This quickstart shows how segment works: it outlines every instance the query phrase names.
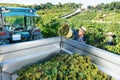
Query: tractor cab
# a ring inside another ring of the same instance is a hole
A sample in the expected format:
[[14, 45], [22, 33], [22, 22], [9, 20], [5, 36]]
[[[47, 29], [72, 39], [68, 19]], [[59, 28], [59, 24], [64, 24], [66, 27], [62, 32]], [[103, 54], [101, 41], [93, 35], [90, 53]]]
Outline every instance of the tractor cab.
[[39, 15], [36, 14], [36, 10], [34, 9], [28, 8], [12, 7], [0, 7], [0, 45], [12, 43], [17, 42], [19, 42], [31, 40], [41, 39], [42, 37], [42, 35], [39, 28], [35, 25], [35, 19], [40, 17], [39, 16]]

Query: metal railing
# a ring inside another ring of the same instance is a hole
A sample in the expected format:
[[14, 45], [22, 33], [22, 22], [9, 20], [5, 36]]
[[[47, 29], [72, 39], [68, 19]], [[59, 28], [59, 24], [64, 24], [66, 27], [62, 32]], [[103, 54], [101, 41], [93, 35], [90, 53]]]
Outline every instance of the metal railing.
[[91, 61], [98, 65], [99, 69], [107, 73], [107, 74], [112, 76], [118, 80], [120, 80], [120, 56], [112, 53], [95, 47], [85, 44], [80, 43], [80, 42], [63, 38], [61, 42], [61, 40], [60, 37], [53, 37], [55, 38], [50, 38], [46, 39], [33, 41], [21, 43], [13, 44], [5, 46], [0, 46], [0, 80], [15, 80], [14, 73], [14, 72], [27, 65], [28, 65], [38, 62], [36, 61], [41, 61], [52, 55], [57, 54], [61, 52], [65, 52], [69, 54], [76, 53], [80, 54], [81, 55], [87, 55], [91, 57]]

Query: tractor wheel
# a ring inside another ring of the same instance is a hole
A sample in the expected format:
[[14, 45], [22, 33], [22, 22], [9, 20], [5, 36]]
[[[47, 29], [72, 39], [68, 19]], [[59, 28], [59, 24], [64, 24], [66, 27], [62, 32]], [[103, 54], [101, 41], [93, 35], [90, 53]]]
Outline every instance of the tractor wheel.
[[33, 35], [33, 38], [31, 39], [35, 40], [40, 39], [40, 35]]
[[42, 39], [42, 37], [39, 33], [38, 35], [33, 35], [32, 39], [35, 40]]
[[9, 44], [9, 40], [5, 39], [1, 39], [3, 40], [0, 40], [0, 45], [8, 45]]

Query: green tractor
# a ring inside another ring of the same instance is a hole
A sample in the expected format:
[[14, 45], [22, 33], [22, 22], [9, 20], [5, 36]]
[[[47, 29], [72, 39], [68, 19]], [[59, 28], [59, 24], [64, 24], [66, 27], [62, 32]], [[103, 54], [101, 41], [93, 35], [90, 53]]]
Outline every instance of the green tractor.
[[[12, 7], [0, 7], [0, 45], [4, 45], [17, 42], [20, 42], [33, 40], [42, 39], [42, 35], [39, 28], [37, 27], [36, 27], [35, 23], [35, 19], [40, 17], [39, 16], [39, 15], [36, 14], [36, 10], [34, 9], [28, 8]], [[14, 24], [7, 21], [7, 20], [11, 18], [16, 18], [16, 23]]]

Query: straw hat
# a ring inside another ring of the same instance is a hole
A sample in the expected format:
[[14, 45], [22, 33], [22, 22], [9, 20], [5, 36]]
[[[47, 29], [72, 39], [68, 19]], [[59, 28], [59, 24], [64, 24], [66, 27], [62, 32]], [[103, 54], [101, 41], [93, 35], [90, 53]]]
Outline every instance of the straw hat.
[[84, 27], [80, 27], [79, 30], [80, 30], [84, 33], [86, 33], [86, 28]]
[[108, 32], [107, 35], [112, 36], [115, 34], [112, 32]]

